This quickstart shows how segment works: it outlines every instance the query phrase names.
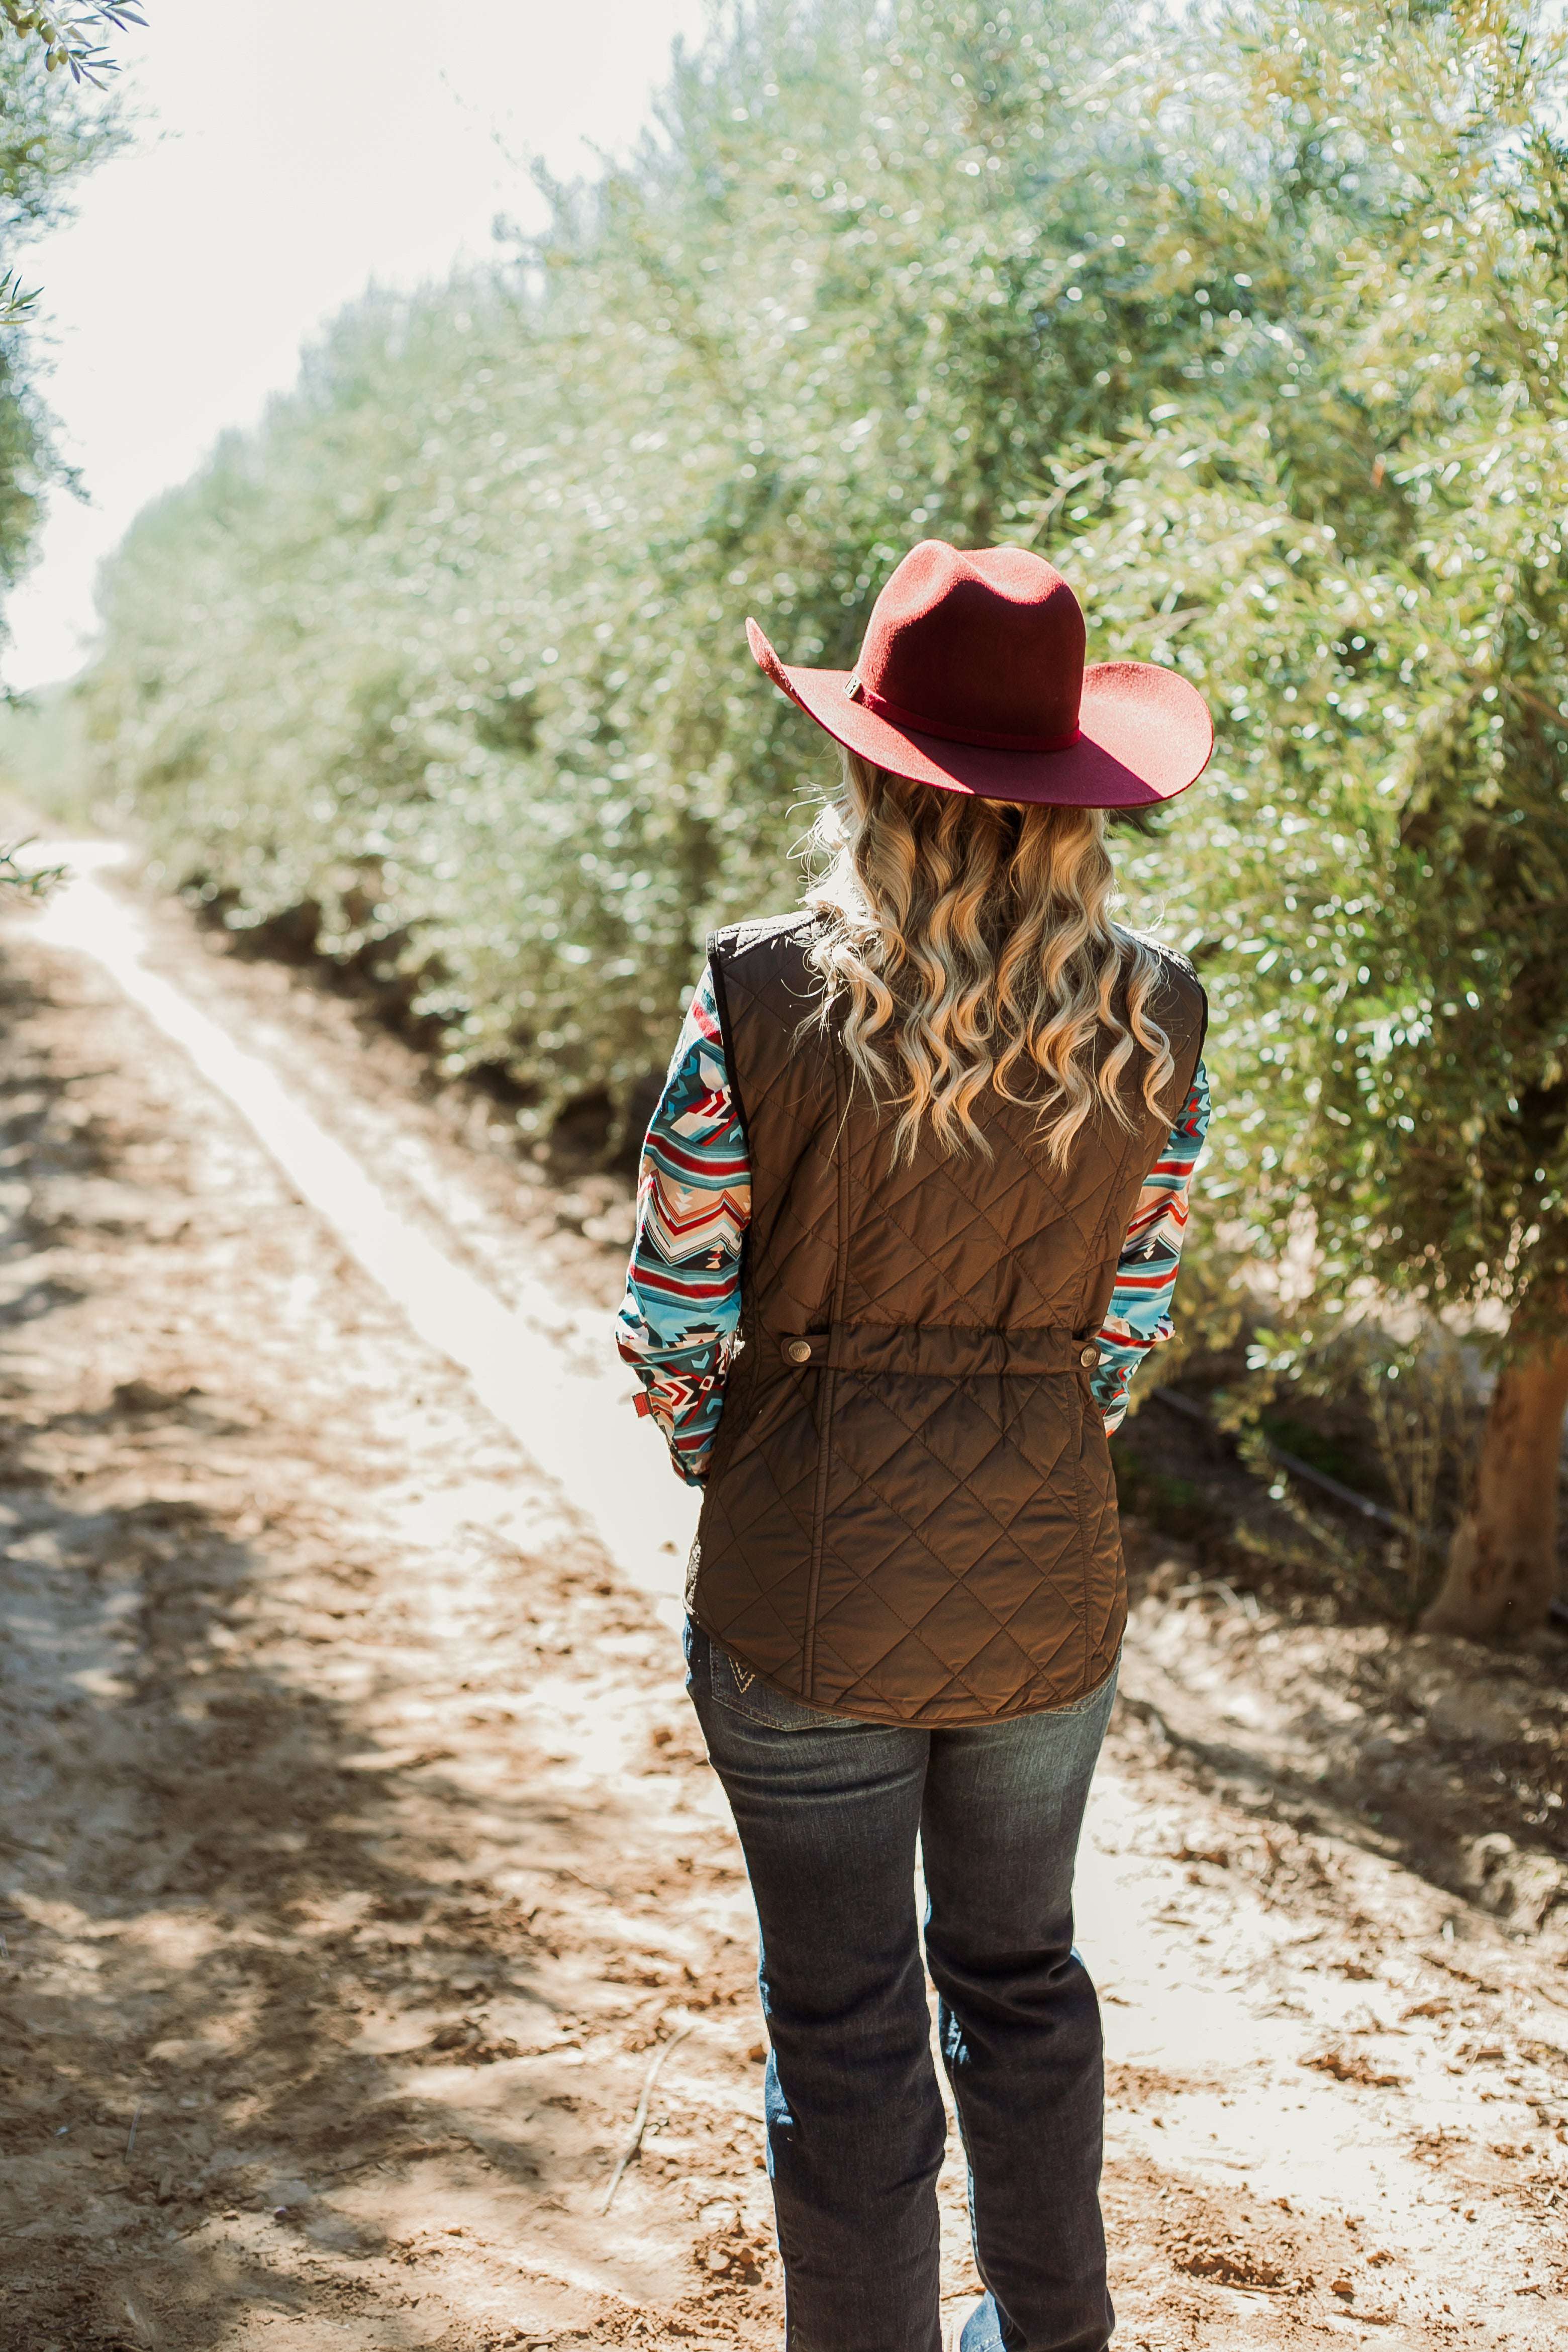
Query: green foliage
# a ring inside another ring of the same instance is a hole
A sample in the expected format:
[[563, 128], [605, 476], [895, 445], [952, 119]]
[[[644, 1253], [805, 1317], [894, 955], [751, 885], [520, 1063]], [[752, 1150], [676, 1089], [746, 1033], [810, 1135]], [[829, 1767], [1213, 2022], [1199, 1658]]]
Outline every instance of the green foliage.
[[1232, 1246], [1255, 1258], [1314, 1251], [1319, 1306], [1405, 1286], [1438, 1306], [1485, 1297], [1510, 1308], [1565, 1264], [1563, 781], [1568, 664], [1563, 374], [1568, 175], [1543, 10], [1258, 0], [1200, 26], [1066, 1], [758, 0], [678, 64], [643, 148], [591, 189], [552, 187], [549, 233], [514, 243], [497, 268], [403, 302], [372, 296], [339, 320], [289, 399], [137, 524], [110, 574], [92, 715], [109, 782], [138, 809], [170, 871], [255, 923], [303, 908], [328, 951], [400, 977], [444, 1037], [448, 1068], [504, 1071], [547, 1117], [572, 1097], [624, 1105], [663, 1056], [708, 924], [789, 898], [788, 853], [832, 764], [808, 726], [752, 672], [741, 628], [753, 612], [788, 659], [847, 660], [880, 579], [913, 539], [1027, 540], [1060, 560], [1086, 597], [1094, 650], [1176, 662], [1210, 695], [1221, 732], [1210, 774], [1125, 860], [1139, 904], [1197, 954], [1215, 997], [1215, 1174]]
[[86, 787], [89, 757], [80, 699], [69, 686], [55, 685], [0, 703], [0, 803], [6, 797], [35, 812], [47, 807], [52, 817], [71, 823], [90, 821], [90, 799]]
[[51, 79], [44, 49], [35, 42], [0, 44], [0, 595], [15, 583], [28, 553], [42, 491], [49, 481], [69, 478], [58, 458], [39, 386], [44, 369], [34, 331], [35, 295], [23, 289], [16, 257], [20, 246], [67, 216], [72, 183], [112, 149], [118, 135], [111, 111], [89, 93]]
[[66, 5], [53, 7], [30, 5], [30, 0], [0, 0], [0, 36], [8, 28], [25, 42], [37, 42], [47, 72], [65, 68], [74, 82], [99, 87], [117, 67], [97, 37], [103, 31], [120, 32], [146, 22], [134, 0], [66, 0]]
[[[1399, 1289], [1439, 1308], [1484, 1298], [1513, 1313], [1557, 1313], [1568, 1266], [1568, 569], [1562, 526], [1568, 505], [1568, 149], [1553, 130], [1558, 60], [1521, 12], [1480, 8], [1445, 15], [1295, 8], [1289, 38], [1255, 54], [1252, 121], [1280, 153], [1309, 131], [1320, 171], [1356, 178], [1363, 219], [1345, 221], [1289, 320], [1290, 377], [1271, 401], [1245, 389], [1208, 415], [1185, 404], [1102, 466], [1080, 562], [1093, 572], [1098, 617], [1139, 649], [1182, 661], [1215, 705], [1221, 735], [1197, 825], [1176, 820], [1149, 872], [1210, 983], [1227, 1070], [1226, 1177], [1252, 1251], [1276, 1257], [1312, 1237], [1316, 1313]], [[1276, 196], [1259, 220], [1259, 276], [1300, 199]], [[1243, 363], [1258, 328], [1244, 319], [1234, 338]]]

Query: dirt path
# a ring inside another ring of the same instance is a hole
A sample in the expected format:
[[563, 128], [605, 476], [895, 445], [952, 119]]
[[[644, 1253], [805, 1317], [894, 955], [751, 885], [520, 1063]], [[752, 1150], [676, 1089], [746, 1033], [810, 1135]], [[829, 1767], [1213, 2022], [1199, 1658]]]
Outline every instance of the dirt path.
[[[355, 1262], [234, 1110], [85, 955], [46, 946], [20, 921], [4, 938], [5, 1459], [0, 1460], [0, 2347], [8, 2352], [133, 2345], [180, 2352], [669, 2344], [748, 2351], [777, 2342], [779, 2303], [757, 2147], [760, 2045], [748, 1908], [736, 1851], [682, 1699], [664, 1533], [637, 1582], [558, 1485]], [[1564, 1644], [1510, 1657], [1287, 1624], [1190, 1583], [1190, 1564], [1152, 1557], [1081, 1883], [1081, 1935], [1105, 1993], [1112, 2100], [1107, 2189], [1124, 2347], [1483, 2346], [1525, 2352], [1568, 2342], [1568, 1987], [1560, 1878], [1518, 1824], [1561, 1798]], [[160, 970], [286, 1077], [405, 1216], [508, 1304], [560, 1302], [528, 1377], [556, 1382], [616, 1279], [609, 1191], [562, 1200], [454, 1100], [422, 1097], [413, 1060], [297, 979], [220, 954], [168, 908], [153, 914]], [[679, 2032], [652, 2094], [643, 2154], [601, 2211], [654, 2052]], [[953, 2308], [972, 2287], [955, 2180], [945, 2200]], [[1512, 1838], [1466, 1809], [1489, 1771], [1506, 1786]]]

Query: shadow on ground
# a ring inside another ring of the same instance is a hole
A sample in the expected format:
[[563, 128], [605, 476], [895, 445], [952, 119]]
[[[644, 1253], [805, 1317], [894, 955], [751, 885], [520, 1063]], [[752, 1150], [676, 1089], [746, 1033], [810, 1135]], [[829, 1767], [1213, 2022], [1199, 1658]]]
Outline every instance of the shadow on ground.
[[[581, 2053], [583, 1934], [565, 1976], [552, 1885], [614, 1877], [623, 1841], [610, 1811], [573, 1822], [526, 1726], [495, 1709], [495, 1772], [479, 1791], [445, 1748], [388, 1741], [419, 1628], [399, 1632], [374, 1529], [321, 1491], [332, 1442], [332, 1391], [279, 1397], [244, 1326], [258, 1304], [243, 1268], [276, 1247], [267, 1228], [278, 1202], [236, 1192], [209, 1218], [209, 1178], [134, 1097], [122, 1119], [84, 1112], [38, 1024], [98, 1032], [103, 1010], [68, 971], [46, 998], [9, 973], [0, 1003], [10, 1068], [0, 1092], [7, 1221], [0, 1244], [0, 2347], [6, 2352], [85, 2352], [85, 2347], [240, 2345], [267, 2315], [312, 2319], [320, 2344], [479, 2347], [525, 2340], [521, 2333], [420, 2295], [431, 2240], [462, 2237], [466, 2198], [585, 2206], [605, 2160], [602, 2121], [557, 2067]], [[602, 1942], [597, 2028], [668, 1998], [628, 1988], [669, 1977], [647, 1928], [589, 1893]], [[511, 1554], [504, 1561], [515, 1636], [598, 1574], [595, 1564]], [[419, 2171], [439, 2158], [441, 2209], [421, 2205]], [[488, 1874], [501, 1854], [525, 1890], [506, 1892]], [[306, 1281], [310, 1268], [274, 1263], [268, 1279]]]

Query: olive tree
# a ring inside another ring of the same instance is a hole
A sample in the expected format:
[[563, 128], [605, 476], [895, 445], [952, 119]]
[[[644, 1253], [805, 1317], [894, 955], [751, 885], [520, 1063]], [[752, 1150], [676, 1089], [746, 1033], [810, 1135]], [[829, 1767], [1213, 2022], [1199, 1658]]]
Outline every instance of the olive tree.
[[145, 20], [135, 0], [64, 0], [61, 5], [34, 5], [34, 0], [0, 0], [0, 37], [8, 30], [24, 43], [36, 43], [48, 72], [65, 68], [74, 81], [99, 86], [117, 67], [99, 36], [143, 25]]
[[1324, 184], [1352, 182], [1365, 217], [1337, 220], [1331, 268], [1315, 271], [1311, 302], [1262, 329], [1231, 306], [1237, 361], [1261, 370], [1267, 397], [1244, 393], [1223, 417], [1176, 406], [1103, 471], [1084, 550], [1101, 615], [1131, 644], [1187, 666], [1216, 705], [1220, 746], [1192, 814], [1161, 845], [1168, 912], [1204, 965], [1231, 1077], [1218, 1191], [1240, 1211], [1258, 1255], [1279, 1258], [1308, 1218], [1316, 1255], [1310, 1326], [1391, 1297], [1415, 1300], [1493, 1349], [1500, 1366], [1468, 1508], [1427, 1623], [1477, 1633], [1538, 1624], [1555, 1592], [1558, 1454], [1568, 1382], [1568, 152], [1562, 135], [1560, 59], [1544, 10], [1488, 6], [1355, 12], [1300, 5], [1254, 13], [1249, 99], [1237, 132], [1272, 152], [1271, 187], [1253, 178], [1258, 277], [1284, 232], [1311, 237]]

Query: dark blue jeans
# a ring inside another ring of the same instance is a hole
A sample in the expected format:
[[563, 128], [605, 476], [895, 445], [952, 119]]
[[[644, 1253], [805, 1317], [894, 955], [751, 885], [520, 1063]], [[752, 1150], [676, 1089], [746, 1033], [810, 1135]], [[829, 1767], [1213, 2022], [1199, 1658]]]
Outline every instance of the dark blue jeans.
[[947, 2132], [934, 2071], [913, 1879], [918, 1834], [928, 1892], [923, 1952], [939, 1996], [939, 2039], [963, 2132], [976, 2263], [988, 2291], [962, 2332], [963, 2352], [1104, 2352], [1112, 2327], [1099, 2197], [1102, 2129], [1102, 2053], [1098, 2003], [1084, 1964], [1072, 1948], [1071, 1878], [1084, 1805], [1113, 1698], [1115, 1675], [1078, 1706], [991, 1725], [929, 1731], [831, 1717], [773, 1692], [693, 1625], [687, 1628], [688, 1686], [737, 1823], [758, 1913], [762, 1999], [772, 2044], [765, 2081], [767, 2152], [786, 2288], [786, 2352], [941, 2352], [937, 2181]]

